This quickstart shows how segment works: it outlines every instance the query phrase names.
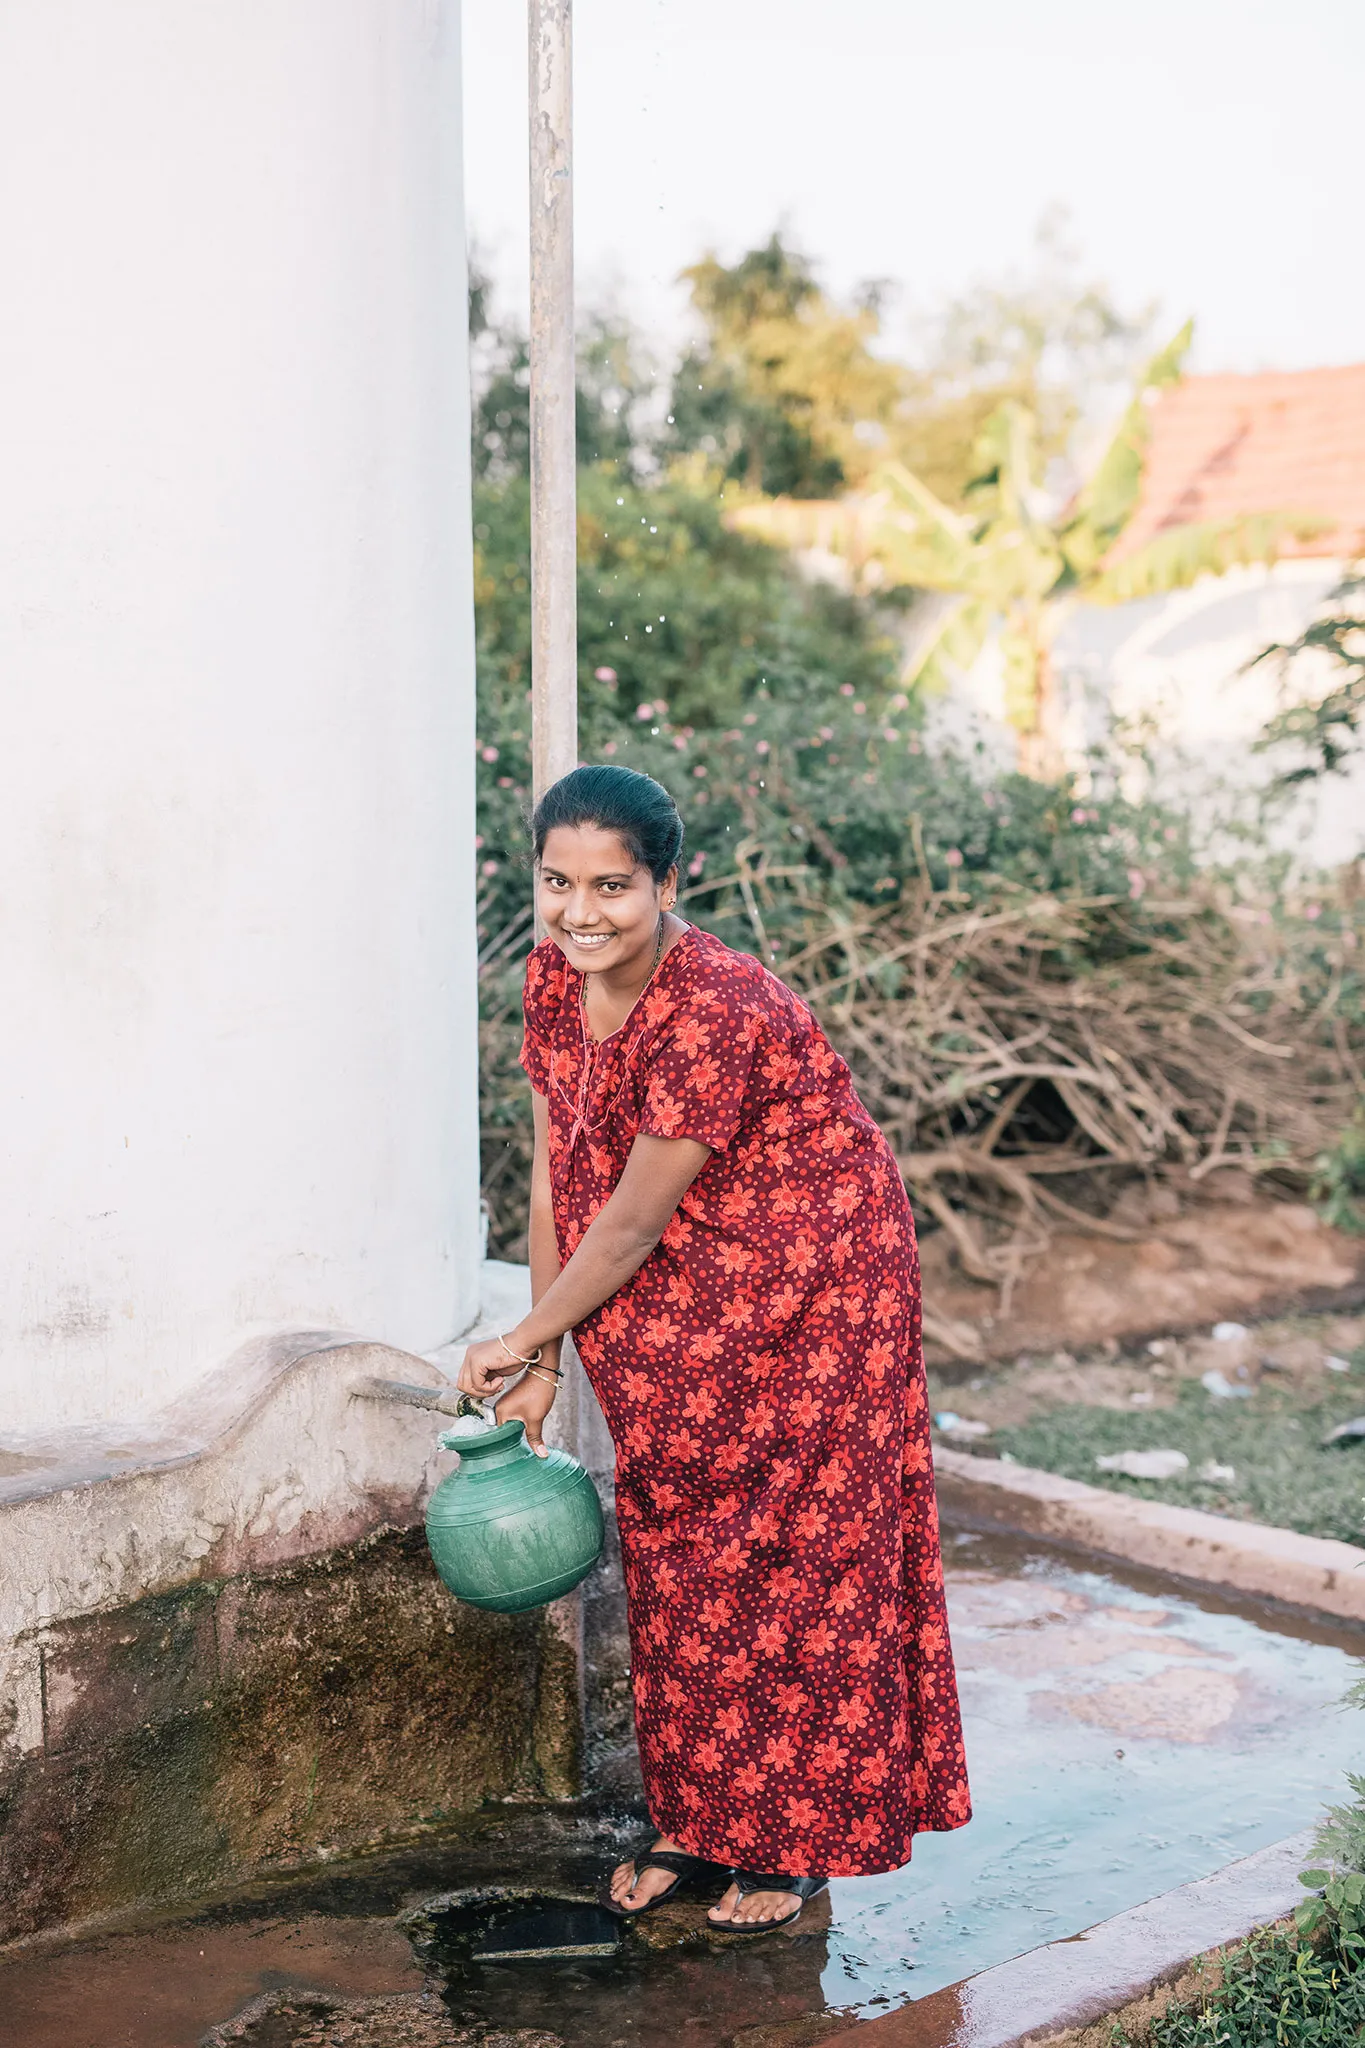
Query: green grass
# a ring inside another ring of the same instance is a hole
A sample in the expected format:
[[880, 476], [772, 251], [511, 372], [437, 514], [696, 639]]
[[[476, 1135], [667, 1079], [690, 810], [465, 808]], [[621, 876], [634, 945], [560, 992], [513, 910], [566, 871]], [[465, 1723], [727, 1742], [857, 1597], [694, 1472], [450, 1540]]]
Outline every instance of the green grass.
[[[1306, 1405], [1289, 1390], [1264, 1383], [1249, 1399], [1215, 1400], [1196, 1382], [1180, 1384], [1176, 1408], [1122, 1411], [1083, 1405], [1063, 1406], [1018, 1427], [997, 1429], [990, 1440], [991, 1453], [1006, 1452], [1018, 1462], [1124, 1493], [1365, 1545], [1365, 1439], [1346, 1447], [1321, 1448], [1321, 1440], [1334, 1425], [1365, 1413], [1365, 1384], [1347, 1384]], [[1190, 1471], [1165, 1482], [1136, 1480], [1097, 1470], [1094, 1458], [1126, 1449], [1181, 1449], [1190, 1460]], [[1198, 1466], [1210, 1460], [1236, 1468], [1234, 1483], [1204, 1482], [1197, 1477]]]
[[[1365, 1970], [1351, 1968], [1331, 1943], [1317, 1949], [1294, 1933], [1274, 1928], [1261, 1934], [1227, 1959], [1224, 1986], [1197, 2005], [1168, 2012], [1151, 2025], [1150, 2048], [1343, 2048], [1359, 2042], [1365, 2029]], [[1127, 2040], [1116, 2028], [1115, 2043]]]

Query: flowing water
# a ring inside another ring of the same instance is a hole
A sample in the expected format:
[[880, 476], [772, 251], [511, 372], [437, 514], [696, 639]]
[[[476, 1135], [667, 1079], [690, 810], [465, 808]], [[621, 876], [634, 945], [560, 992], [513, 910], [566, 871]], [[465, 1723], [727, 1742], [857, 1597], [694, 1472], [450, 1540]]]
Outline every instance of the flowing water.
[[651, 1916], [616, 1946], [616, 1926], [590, 1906], [594, 1885], [633, 1825], [600, 1803], [571, 1815], [501, 1809], [459, 1838], [222, 1903], [196, 1918], [0, 1958], [6, 2048], [187, 2048], [255, 1993], [299, 1985], [350, 1993], [413, 1991], [435, 1978], [454, 2021], [545, 2028], [576, 2048], [721, 2048], [745, 2027], [829, 2010], [868, 2017], [1128, 1908], [1305, 1827], [1365, 1754], [1365, 1721], [1337, 1706], [1365, 1640], [1355, 1632], [1001, 1539], [958, 1534], [947, 1539], [950, 1600], [977, 1817], [964, 1831], [919, 1839], [911, 1867], [889, 1876], [836, 1881], [793, 1931], [750, 1942], [704, 1937], [701, 1899]]

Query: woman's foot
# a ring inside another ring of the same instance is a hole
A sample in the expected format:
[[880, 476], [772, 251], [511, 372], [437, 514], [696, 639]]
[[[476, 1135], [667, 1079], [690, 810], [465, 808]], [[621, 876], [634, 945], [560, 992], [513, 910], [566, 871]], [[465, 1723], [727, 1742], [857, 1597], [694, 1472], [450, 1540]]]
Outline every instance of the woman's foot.
[[[637, 1859], [629, 1859], [616, 1867], [610, 1880], [610, 1896], [613, 1904], [621, 1911], [629, 1914], [645, 1910], [652, 1901], [679, 1884], [678, 1873], [665, 1867], [653, 1866], [637, 1870]], [[674, 1839], [665, 1835], [657, 1837], [651, 1851], [641, 1851], [638, 1860], [640, 1864], [647, 1863], [649, 1854], [664, 1853], [687, 1857], [689, 1853]]]
[[765, 1891], [741, 1894], [737, 1883], [732, 1883], [723, 1896], [708, 1913], [707, 1918], [713, 1925], [726, 1926], [762, 1925], [790, 1916], [802, 1903], [797, 1895], [789, 1892]]
[[827, 1880], [815, 1877], [784, 1878], [783, 1874], [757, 1875], [751, 1872], [739, 1871], [730, 1887], [706, 1916], [713, 1926], [734, 1931], [759, 1931], [764, 1928], [790, 1924], [798, 1918], [806, 1902], [827, 1890]]

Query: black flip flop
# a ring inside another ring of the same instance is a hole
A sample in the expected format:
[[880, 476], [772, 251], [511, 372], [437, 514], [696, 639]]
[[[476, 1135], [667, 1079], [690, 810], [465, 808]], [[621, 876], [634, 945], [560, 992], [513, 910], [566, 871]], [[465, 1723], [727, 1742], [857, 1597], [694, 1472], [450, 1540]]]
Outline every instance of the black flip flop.
[[611, 1896], [609, 1885], [599, 1894], [600, 1902], [609, 1912], [625, 1920], [639, 1917], [661, 1905], [691, 1884], [723, 1874], [728, 1876], [728, 1869], [707, 1858], [694, 1856], [682, 1851], [655, 1849], [651, 1840], [640, 1845], [628, 1858], [634, 1869], [632, 1888], [649, 1868], [658, 1868], [671, 1873], [674, 1882], [640, 1906], [631, 1908], [617, 1903]]
[[799, 1918], [805, 1903], [827, 1890], [828, 1880], [822, 1877], [756, 1873], [737, 1869], [732, 1876], [738, 1890], [737, 1904], [750, 1894], [767, 1891], [797, 1895], [799, 1902], [795, 1910], [778, 1919], [754, 1922], [719, 1921], [707, 1915], [707, 1926], [725, 1934], [744, 1935], [765, 1934], [790, 1925]]

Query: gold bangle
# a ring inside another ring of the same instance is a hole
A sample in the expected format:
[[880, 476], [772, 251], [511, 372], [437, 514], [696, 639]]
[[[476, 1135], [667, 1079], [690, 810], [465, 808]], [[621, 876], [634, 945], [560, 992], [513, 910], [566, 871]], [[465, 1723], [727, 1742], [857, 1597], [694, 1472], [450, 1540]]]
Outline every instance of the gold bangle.
[[529, 1366], [527, 1370], [527, 1376], [534, 1376], [551, 1385], [557, 1390], [561, 1382], [558, 1375], [552, 1376], [535, 1366]]
[[514, 1352], [506, 1342], [503, 1335], [498, 1334], [496, 1340], [507, 1356], [523, 1366], [529, 1367], [538, 1364], [543, 1354], [543, 1347], [537, 1347], [532, 1356], [528, 1358]]

